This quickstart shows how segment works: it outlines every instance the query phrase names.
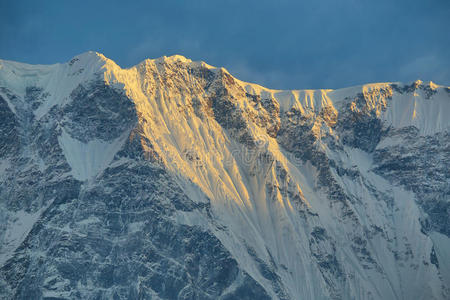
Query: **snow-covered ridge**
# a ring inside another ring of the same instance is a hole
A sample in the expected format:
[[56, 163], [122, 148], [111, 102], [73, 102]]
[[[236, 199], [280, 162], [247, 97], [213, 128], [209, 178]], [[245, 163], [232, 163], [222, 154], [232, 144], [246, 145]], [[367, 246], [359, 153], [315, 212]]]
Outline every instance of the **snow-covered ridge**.
[[[329, 89], [313, 90], [278, 90], [266, 88], [257, 84], [245, 82], [233, 77], [234, 81], [238, 83], [248, 94], [259, 96], [263, 99], [274, 99], [279, 103], [281, 112], [292, 110], [318, 112], [325, 107], [336, 109], [343, 102], [351, 100], [361, 94], [368, 97], [376, 114], [391, 125], [395, 127], [416, 126], [422, 134], [431, 134], [445, 130], [450, 127], [450, 118], [445, 117], [450, 114], [450, 88], [430, 82], [424, 83], [419, 80], [410, 84], [394, 83], [375, 83], [333, 90]], [[0, 60], [0, 85], [8, 87], [15, 94], [24, 96], [26, 88], [32, 86], [41, 87], [51, 95], [46, 100], [35, 112], [36, 116], [40, 118], [54, 105], [66, 101], [70, 93], [78, 84], [96, 79], [99, 75], [110, 84], [117, 84], [119, 88], [126, 84], [130, 93], [140, 93], [136, 90], [142, 90], [139, 73], [148, 66], [152, 66], [161, 71], [167, 66], [174, 68], [181, 66], [197, 69], [204, 68], [216, 72], [220, 71], [230, 74], [224, 69], [211, 66], [201, 61], [193, 61], [180, 55], [166, 56], [154, 59], [147, 59], [132, 67], [124, 69], [100, 53], [90, 51], [76, 56], [67, 63], [51, 65], [36, 65]], [[379, 111], [381, 106], [388, 106], [387, 110]], [[379, 91], [385, 91], [384, 95], [375, 96]]]
[[19, 96], [23, 99], [25, 97], [27, 88], [34, 87], [42, 89], [47, 95], [42, 104], [33, 112], [38, 119], [47, 113], [51, 107], [67, 103], [71, 91], [81, 83], [96, 79], [97, 74], [105, 68], [110, 68], [115, 64], [110, 60], [98, 53], [90, 51], [76, 56], [67, 63], [48, 65], [33, 65], [22, 63], [18, 63], [4, 60], [0, 60], [0, 85], [6, 87], [14, 94]]

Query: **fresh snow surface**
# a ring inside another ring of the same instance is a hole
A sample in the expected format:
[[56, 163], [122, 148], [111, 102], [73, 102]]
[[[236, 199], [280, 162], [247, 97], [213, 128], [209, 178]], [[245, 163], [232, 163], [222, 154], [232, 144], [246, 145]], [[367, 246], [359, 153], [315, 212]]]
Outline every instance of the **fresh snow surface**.
[[[412, 126], [417, 127], [422, 135], [430, 135], [450, 129], [450, 102], [448, 98], [449, 90], [445, 87], [434, 84], [433, 82], [425, 83], [417, 81], [421, 86], [426, 86], [437, 93], [431, 100], [426, 99], [426, 95], [424, 90], [418, 89], [412, 93], [401, 94], [393, 91], [389, 83], [368, 84], [359, 86], [334, 90], [327, 89], [317, 90], [299, 90], [285, 91], [268, 89], [255, 84], [239, 81], [246, 91], [251, 94], [260, 95], [264, 98], [275, 98], [280, 104], [281, 111], [288, 111], [293, 108], [303, 113], [310, 111], [317, 112], [326, 106], [333, 109], [343, 103], [351, 99], [359, 93], [369, 93], [379, 91], [385, 89], [394, 93], [392, 101], [381, 95], [376, 95], [373, 99], [373, 108], [387, 124], [397, 128]], [[389, 102], [387, 110], [381, 110], [377, 106], [387, 101]]]
[[1, 219], [7, 220], [7, 224], [2, 224], [2, 226], [6, 225], [6, 231], [4, 231], [0, 237], [0, 241], [2, 245], [0, 249], [0, 267], [10, 258], [11, 258], [14, 252], [20, 245], [25, 239], [35, 224], [39, 219], [42, 212], [46, 209], [41, 209], [34, 213], [28, 213], [24, 211], [18, 211], [13, 214], [6, 217], [2, 216]]
[[114, 63], [100, 54], [95, 52], [87, 52], [75, 57], [68, 63], [49, 65], [32, 65], [3, 60], [0, 60], [0, 86], [6, 86], [15, 94], [23, 98], [25, 95], [27, 87], [42, 87], [49, 95], [43, 104], [33, 112], [38, 120], [49, 111], [54, 105], [66, 103], [69, 99], [70, 93], [81, 83], [95, 79], [97, 74], [103, 72], [101, 70]]
[[67, 161], [71, 167], [73, 177], [82, 181], [92, 179], [109, 165], [117, 151], [119, 151], [128, 136], [124, 135], [110, 142], [106, 142], [101, 140], [92, 140], [87, 143], [85, 143], [73, 138], [63, 129], [61, 134], [58, 138], [59, 142]]

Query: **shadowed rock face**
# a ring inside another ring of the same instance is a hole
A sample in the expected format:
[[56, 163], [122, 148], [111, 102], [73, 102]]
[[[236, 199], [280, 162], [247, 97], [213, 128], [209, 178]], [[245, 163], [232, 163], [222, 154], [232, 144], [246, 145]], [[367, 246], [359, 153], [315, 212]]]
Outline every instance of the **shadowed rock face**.
[[4, 98], [0, 96], [0, 117], [2, 121], [0, 126], [0, 139], [3, 141], [0, 147], [0, 157], [2, 158], [8, 156], [8, 155], [17, 151], [19, 147], [18, 143], [17, 120], [15, 115], [8, 106], [7, 102]]
[[[14, 297], [21, 299], [40, 298], [64, 287], [67, 297], [108, 299], [115, 298], [150, 298], [155, 294], [164, 299], [216, 299], [226, 288], [240, 277], [242, 288], [229, 294], [229, 298], [238, 299], [269, 298], [262, 287], [238, 267], [237, 263], [212, 234], [198, 227], [175, 224], [171, 218], [176, 210], [187, 211], [208, 209], [191, 202], [173, 182], [163, 169], [142, 164], [135, 166], [125, 165], [109, 169], [97, 179], [99, 183], [88, 188], [77, 185], [78, 189], [73, 191], [73, 196], [62, 203], [52, 204], [40, 217], [41, 225], [33, 228], [32, 232], [17, 251], [13, 259], [9, 260], [2, 269], [7, 284], [14, 289]], [[39, 251], [41, 258], [34, 258]]]
[[[76, 57], [68, 64], [46, 67], [25, 65], [21, 67], [1, 61], [0, 80], [0, 296], [6, 299], [429, 299], [446, 299], [449, 294], [450, 264], [448, 259], [450, 218], [450, 140], [445, 117], [431, 121], [427, 112], [449, 107], [450, 95], [444, 87], [418, 82], [411, 84], [379, 84], [334, 91], [275, 91], [234, 79], [227, 71], [177, 56], [146, 61], [125, 71], [98, 53], [88, 53]], [[58, 72], [58, 81], [48, 80], [53, 72]]]
[[121, 135], [124, 131], [134, 125], [137, 119], [135, 109], [131, 99], [129, 99], [119, 91], [112, 89], [100, 81], [101, 82], [91, 82], [88, 86], [80, 85], [72, 91], [70, 97], [72, 101], [62, 109], [62, 124], [71, 136], [83, 142], [87, 142], [92, 139], [99, 139], [107, 141], [114, 139]]
[[417, 129], [413, 127], [396, 130], [390, 130], [385, 138], [394, 139], [402, 142], [397, 144], [378, 147], [374, 152], [375, 171], [396, 183], [404, 186], [416, 194], [418, 202], [427, 214], [427, 217], [422, 222], [424, 231], [436, 231], [450, 237], [450, 203], [449, 199], [450, 191], [450, 137], [448, 132], [444, 132], [429, 136], [420, 136]]

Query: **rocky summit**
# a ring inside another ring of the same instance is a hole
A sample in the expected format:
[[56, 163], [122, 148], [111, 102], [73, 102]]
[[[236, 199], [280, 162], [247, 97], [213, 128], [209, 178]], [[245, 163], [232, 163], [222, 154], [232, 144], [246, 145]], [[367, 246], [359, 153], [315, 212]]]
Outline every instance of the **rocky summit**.
[[450, 88], [429, 82], [397, 83], [379, 83], [334, 90], [274, 90], [238, 80], [226, 70], [177, 56], [147, 60], [125, 70], [99, 53], [87, 52], [66, 63], [51, 65], [32, 65], [0, 60], [0, 299], [376, 299], [450, 299]]

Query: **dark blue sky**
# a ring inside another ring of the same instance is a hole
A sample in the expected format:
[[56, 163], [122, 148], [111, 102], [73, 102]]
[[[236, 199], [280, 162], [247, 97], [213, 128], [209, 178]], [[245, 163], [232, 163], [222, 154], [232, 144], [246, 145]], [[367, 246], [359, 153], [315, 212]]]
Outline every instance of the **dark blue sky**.
[[46, 64], [67, 61], [75, 55], [90, 50], [95, 50], [114, 60], [123, 67], [129, 67], [147, 58], [154, 58], [164, 55], [180, 54], [195, 60], [203, 60], [212, 65], [225, 67], [234, 75], [242, 80], [254, 82], [273, 88], [337, 88], [370, 82], [393, 81], [432, 80], [440, 84], [450, 85], [450, 0], [313, 0], [309, 1], [195, 0], [126, 1], [60, 1], [40, 1], [0, 0], [0, 58], [25, 62]]

